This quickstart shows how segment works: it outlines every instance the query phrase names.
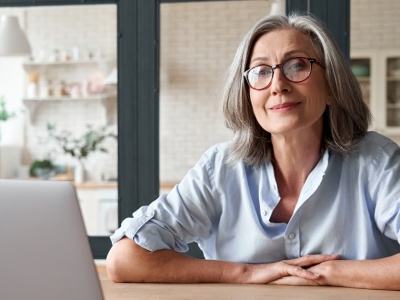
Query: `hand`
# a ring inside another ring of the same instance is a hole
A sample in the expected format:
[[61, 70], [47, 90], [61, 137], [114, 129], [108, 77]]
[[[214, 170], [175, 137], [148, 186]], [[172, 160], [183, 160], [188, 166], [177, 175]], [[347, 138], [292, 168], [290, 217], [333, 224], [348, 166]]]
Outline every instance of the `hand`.
[[[252, 265], [248, 279], [244, 282], [251, 283], [263, 283], [286, 284], [298, 284], [308, 285], [312, 283], [318, 284], [318, 282], [321, 278], [321, 276], [318, 272], [317, 266], [325, 262], [339, 259], [339, 255], [308, 255], [306, 256], [289, 260], [285, 260], [275, 263], [270, 264]], [[306, 269], [303, 267], [309, 267]]]
[[300, 277], [296, 276], [289, 276], [283, 277], [271, 282], [271, 284], [284, 285], [317, 285], [321, 286], [326, 285], [342, 285], [338, 282], [335, 282], [334, 276], [331, 276], [332, 270], [337, 263], [341, 264], [344, 261], [325, 261], [311, 267], [307, 269], [309, 271], [315, 274], [319, 275], [317, 279], [313, 280]]

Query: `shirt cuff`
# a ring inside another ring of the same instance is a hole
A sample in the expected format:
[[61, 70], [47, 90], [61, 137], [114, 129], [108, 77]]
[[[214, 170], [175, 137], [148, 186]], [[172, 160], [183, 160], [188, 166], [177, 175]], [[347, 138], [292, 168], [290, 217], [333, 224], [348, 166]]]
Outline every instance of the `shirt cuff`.
[[146, 207], [142, 207], [134, 213], [132, 218], [128, 218], [123, 221], [120, 228], [116, 230], [110, 238], [113, 245], [114, 244], [125, 236], [133, 240], [138, 231], [142, 228], [141, 227], [154, 217], [155, 213], [154, 210], [148, 209]]
[[185, 242], [174, 236], [171, 231], [165, 228], [163, 222], [161, 222], [155, 218], [153, 218], [161, 213], [147, 207], [142, 207], [134, 213], [132, 218], [128, 218], [123, 221], [120, 228], [110, 237], [112, 245], [124, 237], [134, 240], [138, 245], [151, 252], [163, 249], [172, 249], [181, 252], [185, 252], [189, 249]]

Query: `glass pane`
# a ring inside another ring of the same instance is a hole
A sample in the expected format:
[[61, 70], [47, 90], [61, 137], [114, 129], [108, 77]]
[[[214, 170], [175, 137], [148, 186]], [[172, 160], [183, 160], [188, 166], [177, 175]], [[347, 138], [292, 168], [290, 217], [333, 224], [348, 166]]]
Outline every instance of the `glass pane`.
[[[216, 1], [212, 2], [169, 3], [161, 4], [160, 17], [160, 40], [161, 44], [160, 57], [160, 189], [160, 193], [168, 192], [186, 173], [196, 162], [207, 148], [214, 144], [232, 139], [232, 134], [225, 126], [221, 106], [221, 97], [223, 88], [224, 76], [232, 61], [239, 43], [245, 34], [254, 24], [258, 20], [270, 12], [272, 1]], [[286, 2], [280, 1], [283, 8]]]
[[4, 96], [7, 111], [15, 113], [11, 118], [0, 122], [1, 129], [0, 148], [0, 178], [25, 178], [37, 180], [69, 180], [75, 184], [88, 235], [109, 235], [118, 227], [117, 212], [117, 117], [116, 63], [117, 59], [117, 17], [115, 5], [81, 5], [79, 6], [63, 6], [20, 8], [1, 8], [0, 14], [16, 16], [29, 41], [32, 51], [30, 57], [2, 57], [0, 61], [0, 96]]
[[400, 2], [393, 0], [385, 1], [363, 0], [351, 0], [351, 13], [350, 26], [351, 30], [350, 39], [350, 54], [352, 63], [353, 71], [359, 80], [363, 93], [365, 101], [369, 104], [373, 117], [372, 129], [382, 133], [390, 137], [400, 143], [400, 38], [398, 29], [400, 24], [398, 16], [400, 9]]

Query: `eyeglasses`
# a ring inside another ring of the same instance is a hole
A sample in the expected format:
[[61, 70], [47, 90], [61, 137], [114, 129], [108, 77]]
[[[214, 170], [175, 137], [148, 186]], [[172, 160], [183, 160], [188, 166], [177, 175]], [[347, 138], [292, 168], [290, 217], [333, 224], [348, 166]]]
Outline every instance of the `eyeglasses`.
[[286, 79], [292, 82], [298, 83], [306, 80], [310, 76], [312, 69], [313, 62], [317, 64], [323, 68], [325, 67], [314, 58], [296, 57], [295, 58], [291, 58], [281, 64], [276, 64], [275, 66], [271, 66], [263, 64], [252, 68], [244, 72], [243, 75], [248, 83], [250, 87], [256, 90], [261, 90], [267, 88], [271, 84], [275, 69], [279, 68]]

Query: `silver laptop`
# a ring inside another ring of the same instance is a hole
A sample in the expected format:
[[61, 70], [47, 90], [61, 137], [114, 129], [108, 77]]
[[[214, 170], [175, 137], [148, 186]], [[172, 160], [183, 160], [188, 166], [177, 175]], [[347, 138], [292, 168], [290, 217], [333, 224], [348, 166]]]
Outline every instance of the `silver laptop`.
[[72, 184], [68, 182], [44, 181], [0, 180], [0, 299], [5, 300], [39, 299], [44, 300], [69, 300], [73, 299], [96, 300], [103, 299], [101, 287], [98, 278], [75, 190]]

